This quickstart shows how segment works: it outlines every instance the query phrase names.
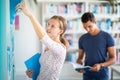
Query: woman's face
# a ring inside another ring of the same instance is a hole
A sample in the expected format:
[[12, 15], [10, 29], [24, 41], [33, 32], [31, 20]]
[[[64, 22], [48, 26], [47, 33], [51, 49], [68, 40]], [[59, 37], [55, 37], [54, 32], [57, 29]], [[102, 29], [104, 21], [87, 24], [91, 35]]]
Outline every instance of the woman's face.
[[60, 30], [60, 24], [58, 20], [54, 19], [50, 19], [48, 22], [46, 29], [47, 34], [53, 39], [55, 39], [60, 36], [61, 33], [62, 35], [63, 31], [61, 28]]

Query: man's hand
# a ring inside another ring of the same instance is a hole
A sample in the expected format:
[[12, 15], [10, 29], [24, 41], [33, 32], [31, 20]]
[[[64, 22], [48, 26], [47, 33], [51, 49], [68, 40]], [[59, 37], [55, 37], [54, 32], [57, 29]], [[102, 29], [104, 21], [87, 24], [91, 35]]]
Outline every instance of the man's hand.
[[93, 67], [92, 66], [90, 70], [93, 71], [99, 71], [101, 68], [101, 64], [95, 64]]
[[83, 61], [81, 59], [77, 59], [76, 63], [83, 65]]

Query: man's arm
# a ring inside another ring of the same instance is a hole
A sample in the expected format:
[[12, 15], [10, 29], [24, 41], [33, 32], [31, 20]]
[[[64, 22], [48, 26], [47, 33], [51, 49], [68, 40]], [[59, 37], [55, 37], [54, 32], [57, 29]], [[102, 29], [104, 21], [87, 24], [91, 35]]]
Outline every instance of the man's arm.
[[79, 54], [77, 61], [78, 64], [83, 64], [84, 52], [85, 51], [81, 49], [80, 48], [78, 52]]
[[115, 63], [116, 57], [116, 50], [114, 46], [106, 48], [108, 49], [108, 53], [109, 59], [106, 61], [102, 63], [95, 64], [91, 69], [93, 71], [98, 71], [103, 67], [107, 67]]
[[111, 65], [115, 63], [116, 59], [116, 51], [115, 46], [111, 46], [113, 47], [108, 47], [108, 52], [109, 58], [106, 62], [102, 63], [100, 63], [102, 67], [106, 67]]

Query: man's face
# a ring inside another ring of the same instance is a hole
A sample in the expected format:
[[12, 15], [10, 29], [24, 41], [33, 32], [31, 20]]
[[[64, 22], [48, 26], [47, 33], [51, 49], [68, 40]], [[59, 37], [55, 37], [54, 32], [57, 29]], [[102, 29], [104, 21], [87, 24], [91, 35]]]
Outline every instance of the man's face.
[[83, 23], [83, 26], [88, 33], [93, 34], [94, 34], [95, 31], [97, 26], [96, 25], [96, 21], [93, 22], [89, 21], [85, 23]]

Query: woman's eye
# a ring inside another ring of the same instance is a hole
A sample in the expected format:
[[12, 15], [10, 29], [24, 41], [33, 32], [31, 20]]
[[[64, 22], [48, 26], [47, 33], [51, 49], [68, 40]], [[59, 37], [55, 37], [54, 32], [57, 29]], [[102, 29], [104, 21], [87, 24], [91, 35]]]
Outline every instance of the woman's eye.
[[54, 28], [54, 25], [50, 26], [53, 28]]
[[89, 26], [90, 29], [92, 26]]

